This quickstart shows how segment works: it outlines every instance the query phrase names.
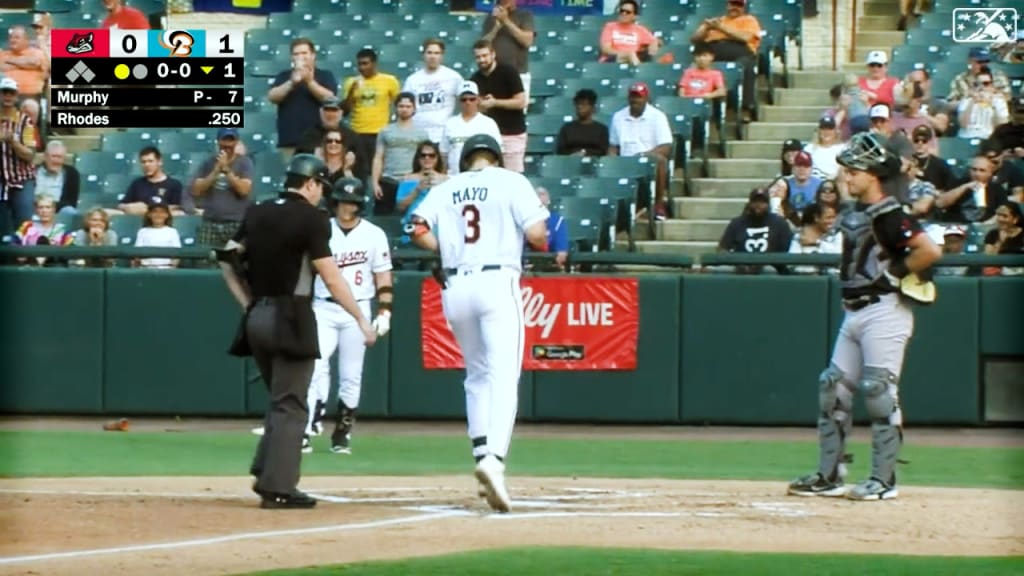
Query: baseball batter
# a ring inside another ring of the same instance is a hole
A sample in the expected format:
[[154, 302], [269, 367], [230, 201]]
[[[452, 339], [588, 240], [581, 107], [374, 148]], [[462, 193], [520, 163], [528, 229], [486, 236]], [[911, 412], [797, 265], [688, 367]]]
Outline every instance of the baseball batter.
[[460, 156], [460, 174], [433, 188], [412, 215], [407, 232], [418, 246], [440, 252], [441, 268], [434, 272], [442, 287], [443, 310], [462, 353], [466, 370], [464, 385], [469, 435], [476, 464], [475, 475], [490, 507], [500, 512], [509, 512], [511, 503], [503, 475], [517, 411], [519, 380], [524, 349], [525, 329], [520, 284], [524, 239], [538, 249], [546, 250], [546, 224], [549, 214], [526, 177], [502, 167], [502, 151], [495, 137], [480, 133], [466, 139]]
[[[845, 496], [853, 500], [884, 500], [898, 497], [895, 469], [903, 438], [898, 388], [906, 347], [912, 335], [914, 322], [910, 298], [921, 299], [922, 286], [931, 286], [930, 282], [922, 282], [941, 253], [914, 217], [904, 212], [898, 200], [883, 193], [882, 183], [899, 173], [900, 159], [886, 151], [876, 135], [865, 133], [855, 135], [836, 160], [845, 168], [849, 192], [858, 202], [857, 209], [842, 217], [840, 224], [844, 237], [841, 273], [843, 307], [846, 311], [829, 367], [819, 376], [820, 413], [818, 418], [819, 458], [818, 471], [791, 482], [788, 493], [805, 496]], [[853, 395], [858, 391], [863, 395], [872, 430], [871, 477], [846, 491], [842, 466], [853, 407]]]
[[[335, 182], [333, 198], [329, 203], [336, 215], [331, 221], [330, 251], [343, 277], [348, 283], [365, 317], [371, 317], [371, 302], [375, 296], [378, 301], [378, 312], [372, 326], [380, 338], [389, 332], [393, 297], [389, 241], [383, 230], [360, 216], [365, 200], [362, 183], [358, 179], [344, 178]], [[366, 347], [354, 318], [335, 302], [321, 279], [317, 277], [314, 286], [313, 310], [316, 318], [320, 356], [314, 366], [308, 394], [308, 404], [311, 408], [302, 447], [304, 453], [312, 452], [310, 436], [318, 433], [319, 423], [325, 412], [329, 394], [330, 360], [336, 350], [338, 355], [338, 418], [331, 439], [331, 452], [350, 454], [351, 433], [360, 399], [364, 358]]]

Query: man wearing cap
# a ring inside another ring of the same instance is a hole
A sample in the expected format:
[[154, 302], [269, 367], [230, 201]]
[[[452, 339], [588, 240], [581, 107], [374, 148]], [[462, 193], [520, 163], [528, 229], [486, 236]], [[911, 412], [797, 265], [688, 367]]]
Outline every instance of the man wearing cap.
[[521, 173], [525, 170], [524, 161], [527, 143], [525, 112], [527, 105], [527, 98], [524, 85], [517, 71], [513, 68], [496, 60], [494, 47], [486, 40], [479, 40], [474, 45], [474, 56], [479, 69], [469, 78], [477, 84], [480, 93], [479, 108], [494, 120], [500, 130], [504, 167], [509, 170]]
[[33, 161], [35, 152], [34, 147], [37, 141], [36, 127], [29, 116], [21, 111], [18, 106], [18, 85], [13, 79], [7, 77], [0, 79], [0, 209], [7, 208], [13, 221], [19, 223], [31, 219], [34, 211], [34, 199], [35, 179]]
[[1010, 196], [1015, 198], [1024, 195], [1024, 170], [1017, 163], [1010, 161], [1011, 153], [999, 138], [991, 137], [981, 143], [979, 147], [979, 153], [983, 154], [993, 163], [995, 170], [992, 181], [1004, 187]]
[[812, 175], [813, 160], [809, 153], [805, 151], [800, 151], [795, 154], [793, 162], [793, 175], [776, 180], [769, 190], [773, 212], [792, 220], [795, 226], [799, 224], [799, 214], [809, 204], [815, 202], [817, 191], [822, 182], [820, 178]]
[[[784, 218], [770, 211], [770, 193], [762, 188], [756, 188], [750, 193], [748, 202], [742, 214], [730, 220], [719, 242], [718, 249], [722, 252], [755, 253], [783, 253], [788, 252], [794, 232]], [[760, 272], [760, 266], [748, 269], [744, 268], [745, 272]]]
[[314, 43], [309, 38], [296, 38], [290, 44], [291, 66], [277, 74], [268, 95], [269, 101], [278, 106], [277, 125], [277, 145], [285, 159], [289, 158], [300, 143], [304, 132], [310, 126], [314, 126], [320, 121], [319, 110], [322, 102], [337, 95], [338, 81], [330, 71], [318, 68], [316, 64], [316, 49]]
[[884, 104], [892, 108], [895, 104], [895, 93], [900, 79], [888, 75], [888, 55], [884, 51], [876, 50], [869, 52], [866, 60], [867, 74], [858, 78], [858, 85], [862, 92], [868, 96], [868, 105]]
[[460, 113], [448, 119], [445, 125], [442, 138], [439, 144], [441, 153], [446, 155], [446, 165], [450, 176], [458, 173], [463, 143], [471, 136], [478, 134], [488, 134], [501, 143], [501, 134], [498, 126], [494, 120], [488, 116], [479, 112], [479, 89], [474, 81], [464, 81], [459, 90]]
[[[957, 75], [951, 82], [950, 89], [947, 97], [951, 104], [955, 104], [973, 94], [977, 82], [977, 78], [983, 67], [987, 67], [991, 59], [989, 48], [979, 47], [970, 48], [968, 59], [968, 70]], [[1002, 94], [1006, 100], [1010, 100], [1012, 96], [1010, 83], [1006, 74], [999, 70], [995, 70], [991, 72], [992, 87], [995, 91]]]
[[[674, 140], [668, 120], [665, 114], [649, 103], [649, 88], [644, 82], [636, 82], [631, 85], [628, 92], [628, 105], [615, 113], [611, 119], [608, 155], [628, 157], [645, 155], [656, 165], [655, 182], [655, 198], [654, 215], [659, 221], [667, 218], [668, 161], [672, 152]], [[638, 200], [638, 206], [646, 206], [648, 200], [643, 193]]]
[[705, 19], [690, 38], [696, 49], [710, 48], [716, 61], [733, 62], [741, 65], [744, 73], [742, 82], [743, 120], [749, 122], [756, 107], [756, 73], [757, 55], [761, 40], [761, 27], [756, 17], [746, 13], [746, 0], [727, 0], [725, 16]]
[[200, 245], [217, 247], [222, 246], [234, 236], [251, 202], [253, 163], [247, 155], [237, 155], [236, 148], [239, 138], [238, 130], [231, 128], [220, 128], [217, 133], [217, 152], [198, 167], [188, 187], [190, 193], [186, 198], [186, 212], [190, 212], [191, 204], [203, 209], [202, 220], [197, 233], [197, 241]]
[[[342, 112], [340, 100], [332, 95], [324, 99], [320, 107], [320, 122], [306, 129], [295, 149], [295, 153], [319, 154], [325, 136], [328, 131], [337, 131], [341, 132], [344, 144], [348, 147], [355, 141], [355, 134], [346, 124], [342, 123]], [[352, 154], [350, 147], [348, 152]]]
[[946, 160], [938, 156], [934, 151], [936, 145], [932, 130], [926, 126], [919, 126], [912, 131], [913, 161], [916, 167], [917, 178], [931, 183], [939, 191], [945, 191], [950, 189], [955, 185], [953, 172]]
[[374, 205], [374, 215], [394, 214], [395, 209], [396, 195], [399, 181], [412, 172], [413, 161], [419, 144], [430, 138], [426, 130], [414, 124], [413, 117], [416, 112], [415, 95], [409, 92], [403, 92], [398, 95], [395, 106], [397, 119], [378, 133], [370, 180], [373, 184], [373, 191], [376, 201]]
[[891, 120], [891, 108], [884, 104], [875, 104], [870, 111], [871, 128], [870, 133], [876, 135], [877, 139], [889, 153], [900, 159], [901, 163], [901, 169], [882, 182], [883, 191], [903, 203], [907, 203], [907, 195], [908, 178], [906, 172], [913, 160], [914, 150], [912, 145], [906, 135], [901, 131], [894, 130]]
[[[947, 226], [933, 226], [943, 233], [940, 241], [935, 242], [941, 246], [943, 255], [961, 255], [965, 253], [967, 232], [966, 227], [962, 225], [951, 225]], [[955, 267], [949, 266], [942, 266], [935, 269], [935, 275], [954, 276], [961, 276], [968, 275], [969, 271], [968, 267], [962, 266]], [[928, 235], [932, 235], [931, 230]]]
[[991, 137], [997, 139], [1002, 143], [1006, 150], [1010, 151], [1017, 159], [1024, 159], [1024, 95], [1014, 99], [1011, 103], [1012, 111], [1012, 115], [1009, 122], [998, 126], [993, 132]]

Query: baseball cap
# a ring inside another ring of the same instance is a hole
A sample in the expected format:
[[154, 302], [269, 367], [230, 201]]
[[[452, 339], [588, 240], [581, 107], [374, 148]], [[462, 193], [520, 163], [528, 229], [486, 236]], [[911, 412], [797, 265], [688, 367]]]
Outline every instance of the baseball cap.
[[890, 119], [890, 111], [889, 107], [883, 104], [877, 104], [871, 108], [869, 114], [870, 118], [881, 118]]
[[463, 81], [460, 87], [459, 91], [459, 95], [467, 94], [479, 95], [479, 90], [477, 84], [473, 81]]
[[18, 91], [18, 84], [13, 78], [5, 77], [0, 80], [0, 91]]
[[749, 197], [749, 201], [762, 201], [770, 204], [770, 197], [767, 189], [761, 188], [755, 188], [750, 192]]
[[147, 209], [151, 210], [158, 207], [163, 207], [168, 208], [168, 204], [164, 198], [157, 195], [153, 195], [147, 203]]
[[795, 151], [799, 151], [803, 149], [803, 145], [800, 140], [796, 139], [789, 139], [784, 141], [782, 149], [783, 149], [783, 152]]
[[945, 227], [943, 231], [943, 236], [957, 236], [966, 237], [966, 227], [959, 225], [951, 225]]
[[989, 49], [984, 47], [972, 47], [969, 52], [969, 58], [976, 60], [980, 62], [987, 62], [991, 60], [991, 55]]
[[322, 101], [321, 106], [322, 109], [341, 109], [341, 104], [338, 98], [333, 96], [329, 96]]
[[888, 64], [888, 57], [885, 51], [879, 50], [875, 50], [868, 53], [866, 60], [866, 64], [879, 64], [884, 65]]
[[798, 166], [811, 167], [813, 164], [812, 157], [805, 151], [800, 151], [794, 156], [793, 165]]
[[836, 128], [836, 124], [835, 119], [831, 116], [826, 115], [822, 117], [819, 121], [819, 128], [834, 129]]
[[628, 94], [631, 95], [635, 94], [642, 96], [649, 96], [649, 89], [646, 83], [642, 82], [636, 82], [629, 86]]
[[912, 134], [912, 139], [926, 139], [930, 141], [932, 139], [933, 135], [932, 129], [929, 126], [921, 125], [913, 129]]
[[224, 128], [220, 128], [217, 132], [216, 138], [219, 140], [225, 138], [238, 138], [239, 136], [237, 129], [233, 128], [226, 127]]

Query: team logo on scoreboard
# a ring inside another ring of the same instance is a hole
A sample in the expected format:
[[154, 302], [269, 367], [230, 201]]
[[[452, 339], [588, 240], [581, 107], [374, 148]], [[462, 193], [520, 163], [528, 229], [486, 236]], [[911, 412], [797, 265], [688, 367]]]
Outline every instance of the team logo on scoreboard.
[[84, 34], [75, 34], [71, 39], [66, 46], [66, 51], [71, 54], [83, 54], [91, 52], [94, 50], [93, 41], [93, 33], [90, 33]]
[[162, 34], [160, 38], [160, 42], [161, 46], [169, 50], [169, 57], [187, 57], [191, 55], [195, 43], [195, 39], [191, 33], [183, 30], [177, 30], [173, 31], [167, 31]]

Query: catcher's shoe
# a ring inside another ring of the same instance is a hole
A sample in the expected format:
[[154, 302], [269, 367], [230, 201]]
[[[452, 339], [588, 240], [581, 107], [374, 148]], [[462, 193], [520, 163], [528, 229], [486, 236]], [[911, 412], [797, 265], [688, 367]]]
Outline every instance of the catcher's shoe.
[[870, 501], [894, 499], [898, 497], [899, 493], [895, 483], [891, 484], [880, 480], [876, 478], [870, 478], [854, 486], [846, 495], [847, 499], [861, 501]]
[[314, 452], [310, 441], [310, 437], [307, 435], [303, 436], [301, 452], [304, 454], [308, 454]]
[[350, 442], [351, 440], [351, 435], [346, 428], [338, 428], [332, 433], [331, 444], [331, 452], [338, 454], [351, 454]]
[[475, 476], [485, 490], [485, 497], [490, 507], [497, 511], [505, 513], [510, 512], [511, 501], [505, 485], [504, 473], [505, 465], [492, 454], [488, 454], [476, 465]]
[[841, 480], [830, 481], [825, 478], [819, 473], [816, 472], [796, 479], [788, 485], [788, 494], [799, 496], [813, 496], [840, 497], [844, 496], [846, 492], [846, 488]]
[[314, 508], [318, 501], [303, 492], [297, 490], [290, 494], [278, 494], [266, 492], [261, 493], [262, 499], [260, 507], [264, 509], [307, 509]]

